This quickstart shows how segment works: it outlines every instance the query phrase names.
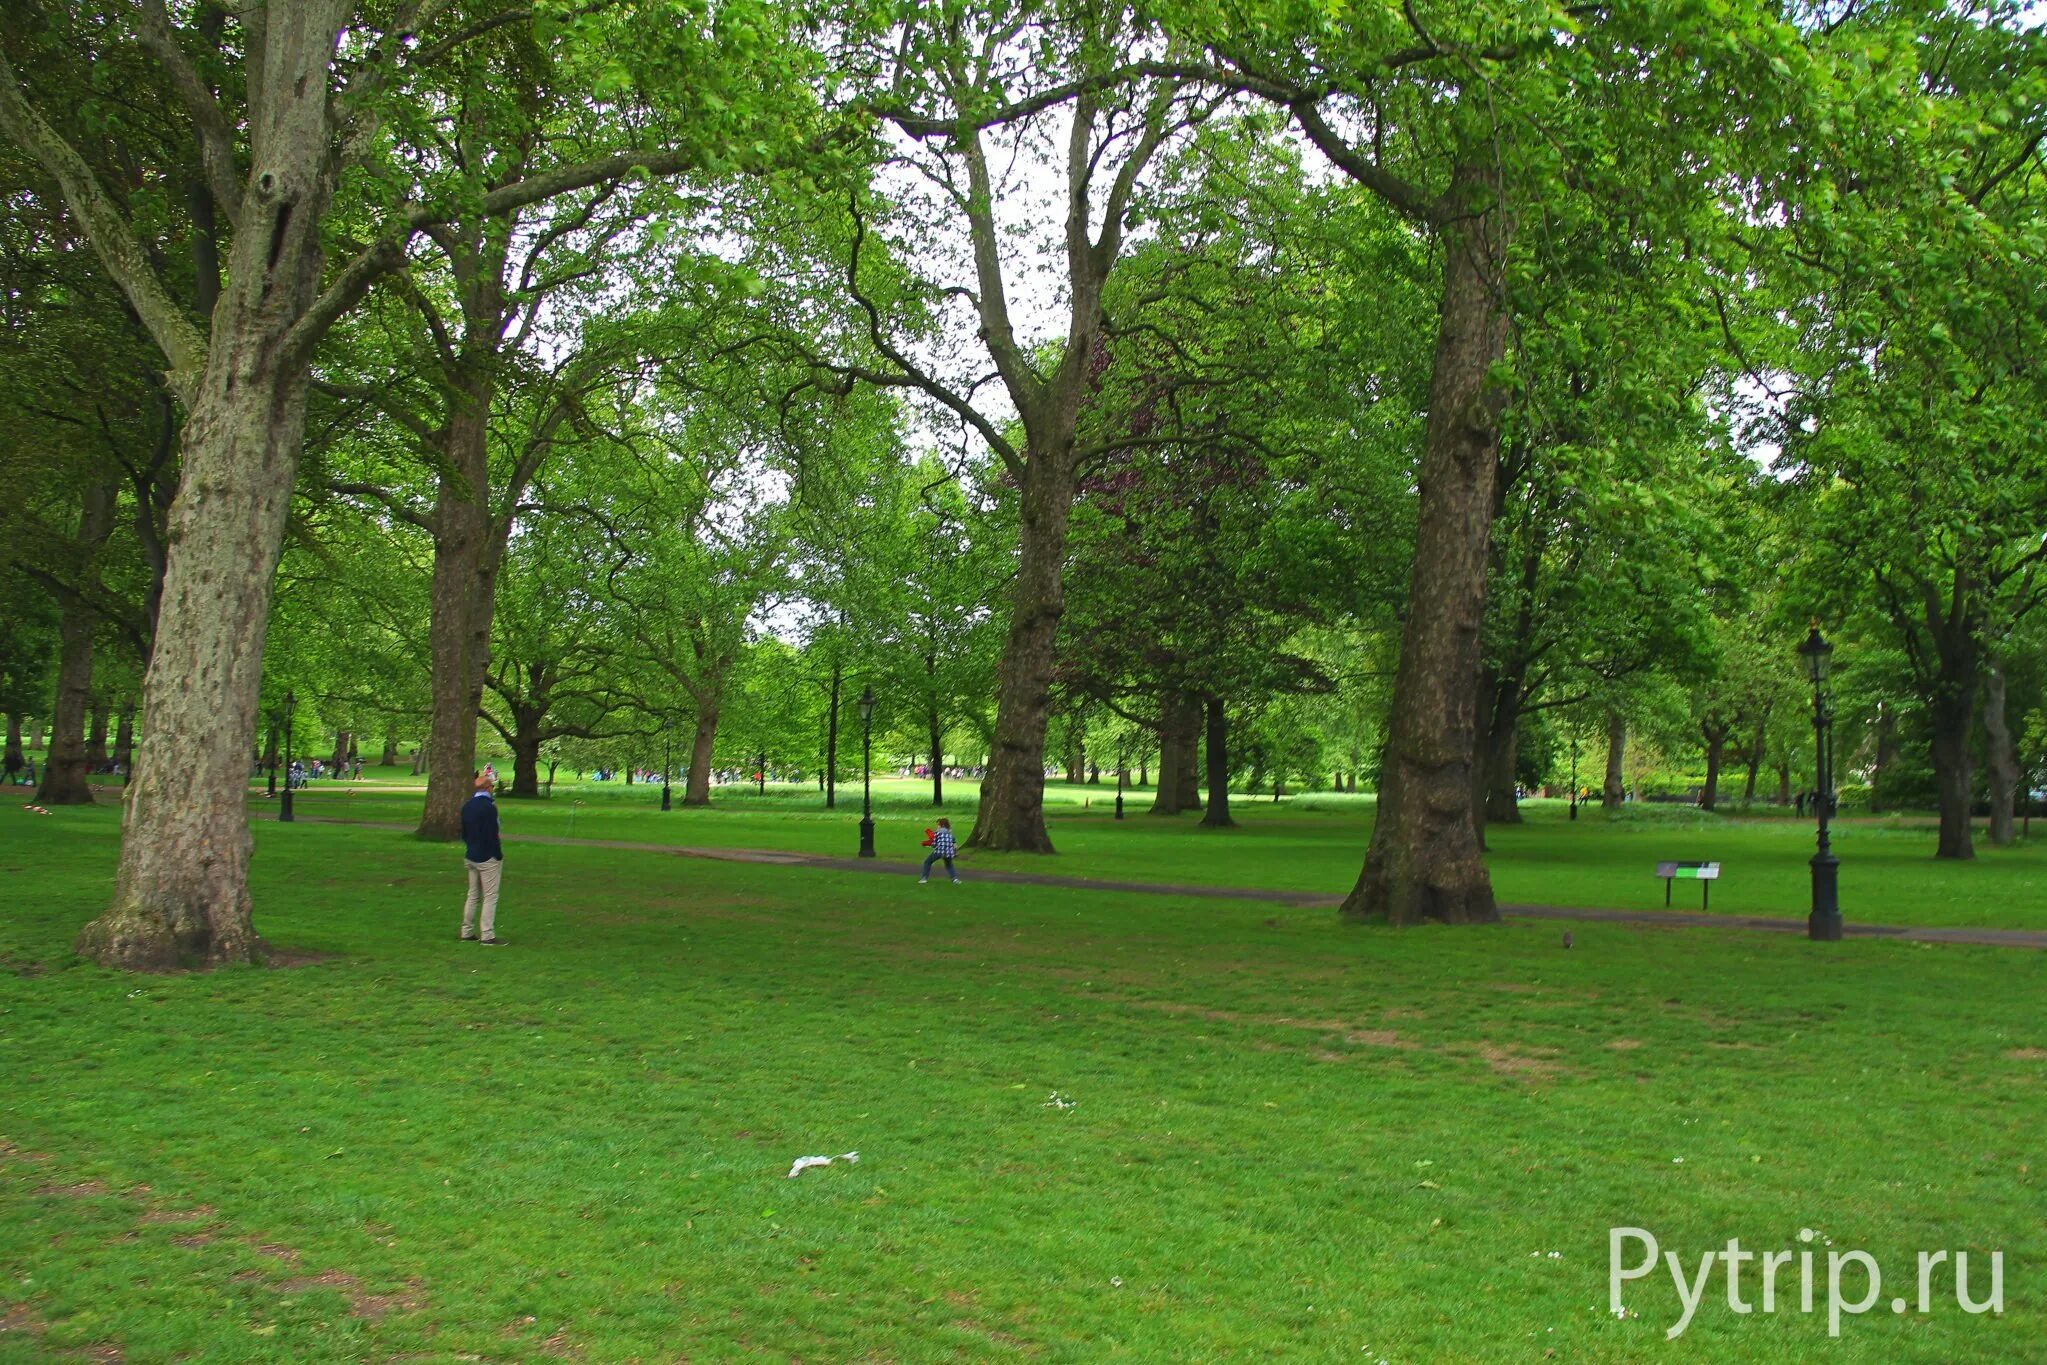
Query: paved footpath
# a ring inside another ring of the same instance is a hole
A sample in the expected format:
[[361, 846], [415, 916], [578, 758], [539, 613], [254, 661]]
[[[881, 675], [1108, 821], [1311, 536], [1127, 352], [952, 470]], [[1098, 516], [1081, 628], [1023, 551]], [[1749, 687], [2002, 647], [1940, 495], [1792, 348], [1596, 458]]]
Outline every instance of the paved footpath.
[[[904, 863], [877, 859], [841, 858], [787, 851], [677, 846], [645, 842], [512, 833], [503, 835], [504, 842], [611, 849], [717, 861], [903, 876], [917, 872], [923, 860]], [[1119, 881], [990, 869], [969, 869], [971, 881], [1092, 891], [1267, 902], [1306, 908], [1335, 909], [1343, 897], [1315, 892]], [[1499, 908], [1505, 918], [1616, 923], [1666, 927], [1736, 929], [1804, 935], [1808, 926], [1803, 918], [1728, 915], [1711, 913], [1502, 904]], [[1848, 923], [1844, 932], [1850, 937], [2047, 949], [2047, 931], [1959, 927], [1886, 926]], [[411, 832], [412, 824], [298, 815], [297, 821]]]

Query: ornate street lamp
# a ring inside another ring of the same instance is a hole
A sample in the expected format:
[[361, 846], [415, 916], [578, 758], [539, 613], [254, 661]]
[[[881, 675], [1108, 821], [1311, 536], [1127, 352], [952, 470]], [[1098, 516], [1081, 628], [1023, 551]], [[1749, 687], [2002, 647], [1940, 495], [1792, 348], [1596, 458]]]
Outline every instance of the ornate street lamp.
[[874, 841], [874, 824], [871, 817], [871, 720], [875, 702], [871, 686], [865, 687], [857, 703], [863, 726], [863, 817], [859, 827], [860, 832], [859, 857], [872, 858], [876, 856]]
[[1571, 786], [1569, 804], [1569, 819], [1575, 821], [1578, 817], [1579, 791], [1579, 740], [1575, 734], [1571, 739]]
[[282, 798], [278, 819], [282, 822], [294, 822], [291, 744], [296, 695], [289, 689], [285, 697], [285, 708], [284, 763], [286, 774], [286, 786]]
[[664, 717], [661, 724], [664, 744], [664, 761], [661, 804], [660, 809], [665, 812], [671, 810], [671, 798], [670, 775], [672, 768], [672, 740], [673, 724], [672, 717]]
[[1829, 820], [1835, 805], [1831, 745], [1831, 714], [1826, 691], [1833, 646], [1822, 637], [1815, 621], [1798, 651], [1813, 687], [1816, 760], [1815, 809], [1817, 820], [1817, 850], [1810, 863], [1812, 887], [1808, 937], [1817, 941], [1839, 941], [1843, 935], [1842, 917], [1838, 902], [1838, 861], [1830, 851]]

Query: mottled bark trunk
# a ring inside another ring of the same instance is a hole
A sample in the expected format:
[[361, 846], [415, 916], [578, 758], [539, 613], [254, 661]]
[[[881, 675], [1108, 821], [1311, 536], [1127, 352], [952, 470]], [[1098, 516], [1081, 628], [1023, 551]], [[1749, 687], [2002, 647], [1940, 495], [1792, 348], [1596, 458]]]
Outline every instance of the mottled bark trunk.
[[1993, 664], [1985, 671], [1984, 714], [1989, 810], [1988, 836], [1992, 845], [2010, 845], [2015, 839], [2016, 802], [2020, 776], [2016, 748], [2008, 716], [2006, 679], [2001, 665]]
[[95, 701], [90, 708], [88, 729], [85, 745], [85, 757], [90, 772], [102, 771], [110, 761], [109, 745], [111, 713], [111, 707], [104, 701]]
[[144, 689], [142, 723], [149, 732], [131, 786], [115, 895], [110, 909], [82, 931], [77, 950], [100, 963], [142, 969], [253, 960], [263, 949], [252, 922], [247, 870], [251, 844], [244, 798], [274, 574], [302, 446], [308, 371], [304, 342], [286, 343], [315, 298], [322, 271], [322, 227], [332, 176], [328, 69], [341, 16], [334, 0], [271, 9], [262, 62], [263, 93], [251, 131], [256, 166], [235, 238], [226, 291], [213, 312], [205, 369], [195, 385], [184, 435], [182, 487], [171, 511], [168, 560], [156, 637]]
[[968, 847], [996, 851], [1053, 852], [1043, 815], [1045, 744], [1057, 629], [1063, 610], [1063, 565], [1074, 484], [1071, 466], [1069, 424], [1067, 437], [1055, 449], [1033, 452], [1027, 462], [1020, 503], [1020, 552], [1008, 632], [997, 672], [997, 712], [990, 758]]
[[942, 807], [944, 799], [943, 780], [943, 749], [944, 729], [940, 713], [934, 704], [926, 713], [930, 760], [930, 774], [932, 785], [932, 804], [936, 807]]
[[132, 774], [135, 743], [135, 724], [136, 704], [131, 698], [123, 702], [119, 710], [112, 758], [123, 774]]
[[701, 807], [710, 805], [710, 779], [719, 715], [719, 698], [714, 694], [707, 700], [699, 699], [683, 802], [685, 806]]
[[25, 770], [26, 764], [21, 717], [10, 712], [6, 718], [6, 731], [4, 758], [0, 758], [0, 772], [4, 772], [10, 779], [16, 774]]
[[341, 769], [347, 764], [351, 750], [352, 732], [345, 730], [337, 730], [335, 747], [331, 760], [331, 766], [336, 769]]
[[1484, 768], [1484, 818], [1487, 823], [1518, 824], [1524, 821], [1518, 803], [1518, 767], [1519, 715], [1515, 713], [1497, 721], [1486, 736]]
[[1625, 802], [1625, 772], [1624, 768], [1627, 733], [1626, 718], [1617, 712], [1608, 717], [1608, 740], [1602, 796], [1602, 804], [1605, 809], [1612, 810], [1620, 808]]
[[451, 406], [433, 516], [434, 546], [429, 633], [431, 709], [427, 741], [428, 783], [419, 836], [452, 841], [460, 836], [460, 810], [472, 787], [477, 723], [488, 655], [497, 558], [494, 554], [488, 464], [487, 421], [493, 385], [480, 365], [448, 393]]
[[1205, 700], [1206, 726], [1208, 802], [1201, 824], [1210, 828], [1230, 827], [1234, 825], [1229, 806], [1228, 775], [1229, 770], [1227, 713], [1223, 702], [1211, 694]]
[[426, 771], [427, 763], [427, 746], [423, 743], [413, 751], [410, 775], [418, 776]]
[[383, 743], [378, 766], [387, 768], [396, 766], [398, 762], [399, 750], [398, 740], [394, 730], [387, 730]]
[[[85, 732], [91, 701], [95, 617], [83, 601], [66, 595], [61, 604], [59, 620], [59, 661], [48, 748], [35, 800], [44, 805], [90, 804], [94, 801], [88, 779], [92, 763]], [[91, 576], [93, 563], [112, 531], [115, 496], [110, 485], [87, 490], [76, 539], [82, 575]], [[104, 726], [102, 722], [101, 747], [104, 751]]]
[[1347, 917], [1410, 924], [1433, 920], [1457, 924], [1495, 921], [1499, 917], [1472, 815], [1474, 686], [1478, 676], [1502, 409], [1507, 395], [1493, 381], [1492, 369], [1504, 356], [1509, 321], [1503, 276], [1507, 239], [1495, 178], [1474, 163], [1454, 172], [1453, 211], [1440, 227], [1444, 277], [1419, 481], [1420, 505], [1411, 582], [1373, 833], [1364, 867], [1341, 912]]

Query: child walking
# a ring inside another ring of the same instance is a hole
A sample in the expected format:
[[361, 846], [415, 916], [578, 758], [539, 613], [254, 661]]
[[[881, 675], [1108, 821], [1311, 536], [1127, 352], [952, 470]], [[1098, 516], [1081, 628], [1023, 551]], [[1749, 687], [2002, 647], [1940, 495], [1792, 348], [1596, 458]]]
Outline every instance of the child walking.
[[961, 882], [954, 865], [956, 847], [954, 835], [948, 818], [940, 818], [930, 841], [931, 852], [924, 861], [919, 884], [927, 884], [933, 864], [942, 859], [953, 884]]

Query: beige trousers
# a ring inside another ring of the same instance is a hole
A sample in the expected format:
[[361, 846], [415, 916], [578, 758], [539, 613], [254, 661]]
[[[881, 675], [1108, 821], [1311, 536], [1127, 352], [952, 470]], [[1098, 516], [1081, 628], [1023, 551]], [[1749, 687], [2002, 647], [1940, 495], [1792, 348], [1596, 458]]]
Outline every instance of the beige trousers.
[[468, 893], [463, 912], [462, 934], [466, 939], [477, 932], [479, 899], [481, 903], [481, 939], [495, 938], [494, 925], [498, 899], [502, 858], [480, 863], [464, 859], [468, 873]]

